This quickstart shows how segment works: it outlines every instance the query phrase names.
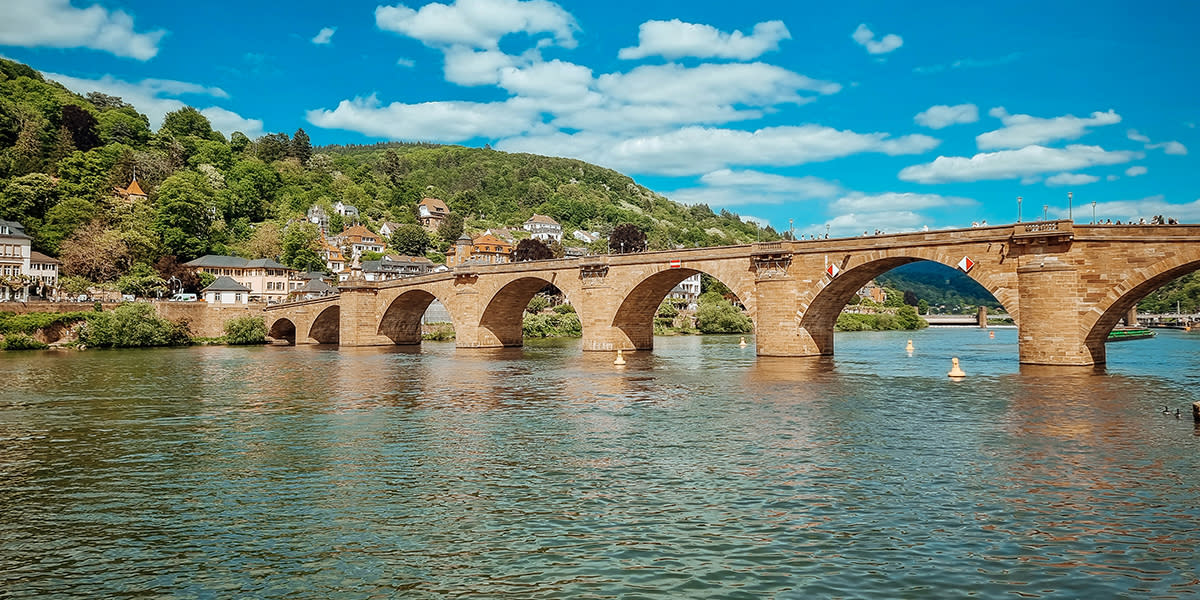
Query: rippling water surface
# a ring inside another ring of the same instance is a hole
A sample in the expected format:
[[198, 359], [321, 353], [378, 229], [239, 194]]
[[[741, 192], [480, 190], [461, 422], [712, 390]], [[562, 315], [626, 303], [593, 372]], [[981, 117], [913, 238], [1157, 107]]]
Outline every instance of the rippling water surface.
[[[421, 349], [288, 347], [14, 353], [0, 355], [0, 598], [106, 597], [519, 598], [1125, 597], [1190, 598], [1200, 593], [1200, 439], [1189, 414], [1200, 383], [1200, 334], [1162, 332], [1157, 339], [1111, 344], [1106, 371], [1019, 368], [1014, 331], [947, 328], [911, 333], [839, 334], [833, 359], [764, 359], [729, 337], [657, 338], [655, 352], [628, 355], [628, 366], [615, 368], [610, 355], [582, 353], [576, 341], [537, 342], [519, 350], [461, 351], [446, 343], [426, 343]], [[957, 383], [946, 379], [950, 356], [959, 356], [970, 377]], [[1162, 404], [1183, 410], [1183, 420], [1161, 414]], [[911, 358], [902, 349], [910, 337], [918, 349]]]

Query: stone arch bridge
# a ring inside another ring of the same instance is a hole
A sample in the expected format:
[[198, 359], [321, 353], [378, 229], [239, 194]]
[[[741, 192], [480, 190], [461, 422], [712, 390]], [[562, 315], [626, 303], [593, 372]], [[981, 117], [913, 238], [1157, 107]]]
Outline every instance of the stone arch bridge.
[[995, 296], [1019, 326], [1019, 359], [1024, 364], [1089, 365], [1104, 363], [1106, 334], [1148, 293], [1172, 279], [1200, 268], [1200, 225], [1136, 226], [1079, 225], [1063, 220], [955, 230], [805, 241], [790, 241], [491, 265], [468, 265], [446, 272], [383, 282], [352, 280], [341, 285], [339, 295], [265, 308], [269, 336], [295, 343], [322, 343], [349, 346], [420, 344], [421, 317], [434, 298], [443, 302], [452, 317], [458, 348], [517, 346], [522, 344], [522, 313], [532, 297], [548, 283], [561, 288], [575, 308], [583, 325], [583, 348], [588, 351], [647, 350], [653, 347], [653, 316], [665, 295], [684, 278], [703, 271], [724, 283], [742, 300], [755, 324], [757, 353], [762, 356], [809, 356], [833, 354], [835, 319], [857, 290], [874, 277], [903, 264], [926, 259], [963, 270]]

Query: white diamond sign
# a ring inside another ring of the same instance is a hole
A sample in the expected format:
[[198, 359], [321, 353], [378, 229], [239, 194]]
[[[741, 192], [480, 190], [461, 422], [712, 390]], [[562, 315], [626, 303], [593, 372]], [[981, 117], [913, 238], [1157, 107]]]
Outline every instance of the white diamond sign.
[[958, 268], [965, 273], [969, 273], [975, 264], [969, 257], [964, 256], [957, 264]]
[[834, 264], [830, 264], [827, 268], [826, 271], [831, 278], [836, 276], [840, 273], [840, 269]]

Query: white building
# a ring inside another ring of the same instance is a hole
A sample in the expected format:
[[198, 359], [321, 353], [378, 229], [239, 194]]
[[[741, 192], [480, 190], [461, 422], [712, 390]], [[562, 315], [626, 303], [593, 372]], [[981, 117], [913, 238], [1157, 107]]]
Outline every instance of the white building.
[[544, 215], [535, 214], [525, 222], [522, 228], [526, 231], [530, 232], [533, 239], [538, 239], [546, 242], [553, 241], [562, 241], [562, 227], [556, 220]]
[[53, 295], [58, 282], [60, 260], [31, 250], [31, 239], [24, 231], [22, 224], [18, 222], [0, 220], [0, 301], [26, 301], [33, 295], [48, 297]]
[[701, 275], [698, 273], [685, 279], [678, 284], [668, 293], [668, 297], [688, 302], [688, 308], [693, 308], [696, 303], [701, 292]]
[[202, 290], [203, 300], [212, 304], [245, 304], [249, 303], [250, 288], [241, 284], [227, 276], [220, 276], [211, 284]]

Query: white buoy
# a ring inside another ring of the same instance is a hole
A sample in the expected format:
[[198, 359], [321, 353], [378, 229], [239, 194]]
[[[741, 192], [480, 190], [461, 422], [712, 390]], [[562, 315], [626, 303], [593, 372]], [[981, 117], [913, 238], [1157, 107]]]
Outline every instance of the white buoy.
[[963, 378], [967, 375], [960, 367], [958, 358], [954, 357], [952, 360], [952, 369], [948, 372], [948, 376], [953, 379], [959, 379]]
[[740, 339], [739, 346], [743, 348], [747, 346], [747, 343], [744, 336], [743, 335]]
[[909, 353], [915, 352], [914, 351], [914, 347], [913, 343], [911, 339], [909, 339], [906, 346], [905, 351]]
[[615, 365], [624, 365], [627, 363], [623, 357], [622, 350], [618, 349], [616, 358], [613, 363]]

